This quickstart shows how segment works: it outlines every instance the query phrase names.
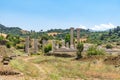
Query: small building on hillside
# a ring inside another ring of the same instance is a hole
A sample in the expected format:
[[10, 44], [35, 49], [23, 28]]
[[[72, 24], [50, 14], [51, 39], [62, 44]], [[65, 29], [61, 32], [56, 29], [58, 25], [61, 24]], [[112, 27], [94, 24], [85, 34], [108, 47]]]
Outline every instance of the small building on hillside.
[[7, 34], [1, 33], [0, 32], [0, 36], [3, 36], [5, 39], [7, 36]]
[[51, 32], [46, 34], [48, 34], [48, 36], [55, 36], [61, 33], [53, 32]]
[[[79, 41], [82, 42], [86, 42], [87, 40], [87, 38], [80, 38]], [[75, 42], [77, 42], [77, 39], [75, 39]]]

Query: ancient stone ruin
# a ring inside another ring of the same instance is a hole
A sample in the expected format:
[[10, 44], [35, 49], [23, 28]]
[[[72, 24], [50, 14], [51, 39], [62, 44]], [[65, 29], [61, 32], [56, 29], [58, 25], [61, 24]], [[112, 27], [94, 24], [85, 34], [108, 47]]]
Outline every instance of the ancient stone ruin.
[[[62, 42], [62, 46], [60, 49], [57, 44], [57, 47], [56, 44], [55, 46], [56, 42], [54, 39], [52, 42], [52, 51], [49, 53], [54, 54], [68, 54], [72, 56], [75, 56], [76, 51], [76, 47], [73, 45], [75, 45], [73, 39], [74, 41], [74, 35], [73, 37], [74, 32], [74, 28], [72, 26], [70, 29], [70, 46], [68, 42], [65, 44], [65, 40], [62, 40], [61, 44]], [[75, 29], [77, 30], [77, 44], [80, 40], [80, 28]]]
[[29, 54], [29, 36], [27, 36], [25, 42], [25, 53]]
[[[65, 43], [65, 40], [62, 40], [61, 42], [62, 44], [60, 48], [59, 43], [58, 44], [56, 40], [52, 40], [52, 51], [49, 52], [51, 53], [55, 53], [53, 54], [57, 53], [66, 54], [67, 53], [71, 55], [71, 54], [75, 55], [76, 51], [76, 43], [74, 41], [74, 29], [72, 26], [70, 29], [70, 45], [69, 42]], [[38, 39], [33, 39], [32, 42], [32, 48], [30, 48], [31, 41], [29, 37], [30, 36], [27, 36], [25, 42], [25, 53], [29, 54], [32, 52], [30, 51], [34, 51], [31, 53], [38, 53]], [[76, 29], [77, 33], [77, 43], [80, 42], [80, 28], [78, 28]], [[45, 40], [42, 40], [42, 46], [43, 50], [42, 50], [44, 54], [44, 46], [46, 42]]]
[[74, 49], [73, 38], [74, 40], [73, 31], [74, 33], [74, 28], [72, 26], [70, 29], [70, 48], [73, 49]]
[[34, 39], [34, 53], [37, 53], [38, 51], [38, 40], [36, 39]]
[[77, 42], [80, 42], [80, 28], [75, 29], [77, 30]]
[[[31, 41], [29, 36], [27, 36], [25, 40], [25, 53], [29, 55], [31, 53], [38, 53], [38, 39], [31, 39]], [[30, 46], [31, 44], [31, 48]]]

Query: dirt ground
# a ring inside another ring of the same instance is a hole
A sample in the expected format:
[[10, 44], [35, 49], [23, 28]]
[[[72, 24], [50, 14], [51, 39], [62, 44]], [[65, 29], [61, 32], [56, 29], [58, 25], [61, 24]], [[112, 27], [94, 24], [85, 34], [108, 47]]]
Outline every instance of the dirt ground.
[[110, 56], [105, 59], [104, 60], [105, 63], [108, 64], [118, 66], [116, 65], [120, 66], [120, 55], [116, 56]]
[[[0, 67], [0, 72], [8, 71], [12, 73], [19, 73], [16, 75], [0, 75], [0, 80], [118, 80], [120, 79], [119, 71], [120, 71], [119, 67], [120, 61], [120, 56], [95, 56], [85, 57], [78, 60], [76, 60], [73, 58], [65, 58], [59, 57], [61, 58], [56, 57], [46, 56], [34, 56], [32, 57], [20, 57], [20, 59], [24, 60], [26, 62], [30, 62], [30, 63], [38, 68], [40, 72], [41, 77], [35, 78], [25, 76], [23, 73], [17, 70], [15, 70], [8, 65], [9, 66], [4, 66]], [[60, 76], [60, 78], [58, 79], [56, 75], [59, 74], [63, 74], [67, 76]], [[73, 76], [78, 75], [78, 77], [74, 78], [70, 77], [68, 77], [72, 75]], [[52, 79], [50, 78], [45, 78], [49, 75], [53, 76], [52, 77]], [[79, 76], [82, 73], [82, 76], [83, 74], [85, 78]], [[75, 72], [78, 70], [80, 70], [80, 72]], [[64, 73], [60, 72], [63, 70]], [[69, 69], [73, 69], [71, 70], [69, 70]], [[52, 70], [52, 74], [51, 72]]]

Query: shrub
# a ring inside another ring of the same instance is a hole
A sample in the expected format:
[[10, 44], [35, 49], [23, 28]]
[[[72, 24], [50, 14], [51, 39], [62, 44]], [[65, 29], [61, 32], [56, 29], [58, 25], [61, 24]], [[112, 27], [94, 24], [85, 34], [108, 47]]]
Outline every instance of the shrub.
[[97, 45], [101, 45], [103, 43], [99, 41], [98, 43], [97, 41]]
[[9, 42], [7, 42], [6, 45], [7, 48], [11, 48], [11, 43]]
[[4, 38], [3, 36], [0, 36], [0, 41], [5, 39]]
[[93, 46], [89, 47], [89, 49], [87, 50], [87, 54], [88, 56], [97, 55], [104, 55], [105, 53], [105, 51], [101, 49], [98, 49], [97, 46]]
[[116, 45], [120, 45], [120, 42], [117, 42]]
[[62, 43], [59, 43], [59, 48], [63, 47], [62, 46]]
[[79, 42], [77, 45], [77, 59], [81, 58], [82, 56], [82, 54], [81, 54], [84, 48], [83, 44]]
[[108, 49], [112, 49], [114, 47], [110, 44], [107, 44], [106, 47]]
[[16, 49], [24, 49], [25, 45], [24, 47], [24, 44], [17, 44], [16, 47]]
[[50, 44], [48, 44], [44, 46], [44, 52], [47, 53], [52, 50], [52, 45]]

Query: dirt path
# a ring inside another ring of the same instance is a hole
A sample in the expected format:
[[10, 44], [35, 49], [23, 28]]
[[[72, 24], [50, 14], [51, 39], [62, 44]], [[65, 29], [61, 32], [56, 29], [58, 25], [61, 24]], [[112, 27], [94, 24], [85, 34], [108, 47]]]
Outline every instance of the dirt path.
[[[42, 66], [41, 68], [39, 64], [31, 63], [31, 64], [35, 66], [39, 69], [40, 73], [41, 71], [43, 75], [45, 75], [45, 71], [42, 69]], [[30, 57], [22, 59], [25, 60], [27, 62], [29, 62], [29, 60], [37, 58], [35, 57], [37, 56], [33, 57]]]
[[[29, 63], [33, 65], [37, 67], [35, 68], [38, 68], [40, 73], [41, 73], [39, 77], [37, 78], [39, 79], [28, 78], [28, 80], [40, 80], [38, 79], [42, 80], [45, 80], [46, 76], [45, 78], [46, 74], [46, 73], [42, 67], [41, 68], [39, 64], [32, 63], [32, 62], [30, 63], [30, 60], [37, 58], [35, 57], [37, 56], [32, 57], [28, 56], [30, 57], [18, 57], [20, 58], [26, 62], [29, 62]], [[0, 76], [0, 80], [26, 80], [26, 77], [23, 75], [13, 75], [15, 76], [9, 75], [11, 76]], [[40, 77], [43, 76], [45, 77]]]
[[25, 80], [25, 78], [20, 76], [0, 76], [0, 80]]

